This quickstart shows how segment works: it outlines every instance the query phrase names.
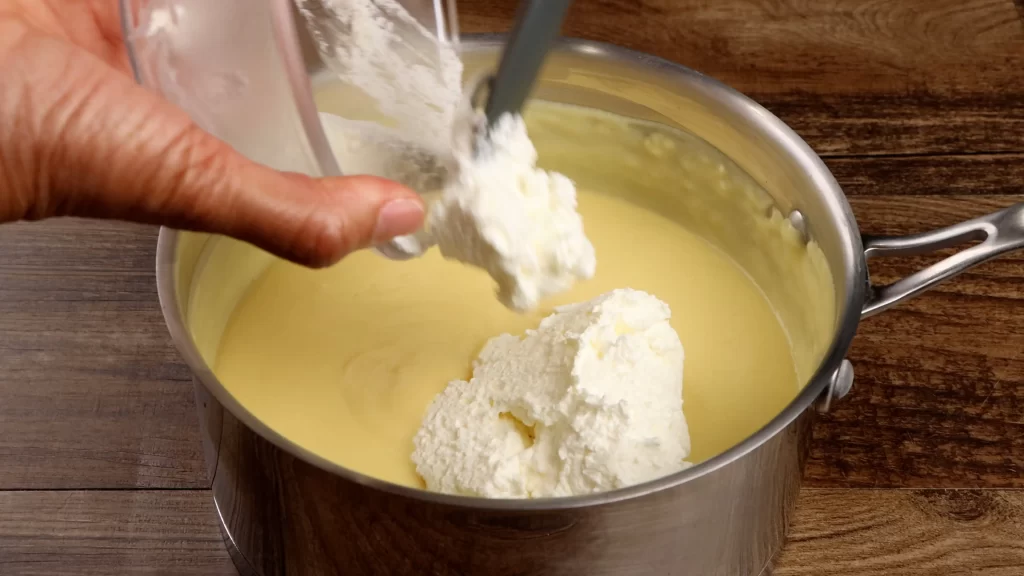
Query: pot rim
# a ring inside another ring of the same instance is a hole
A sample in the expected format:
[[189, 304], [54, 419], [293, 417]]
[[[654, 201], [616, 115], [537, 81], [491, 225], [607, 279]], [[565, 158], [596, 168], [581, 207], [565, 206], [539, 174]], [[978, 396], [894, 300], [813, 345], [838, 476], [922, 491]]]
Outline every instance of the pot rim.
[[[165, 227], [160, 230], [157, 248], [156, 276], [160, 306], [173, 342], [194, 376], [221, 404], [250, 429], [285, 452], [324, 471], [369, 488], [438, 505], [485, 510], [518, 511], [554, 511], [609, 504], [653, 494], [682, 485], [711, 473], [745, 456], [785, 429], [811, 406], [822, 395], [849, 348], [861, 317], [861, 309], [866, 297], [866, 266], [857, 225], [845, 196], [826, 165], [804, 140], [776, 116], [748, 97], [717, 80], [679, 64], [648, 54], [606, 43], [566, 37], [555, 42], [553, 51], [600, 57], [647, 68], [654, 71], [688, 77], [701, 88], [727, 101], [753, 125], [783, 141], [787, 151], [831, 197], [850, 225], [847, 246], [854, 257], [845, 263], [845, 302], [838, 303], [834, 335], [829, 349], [811, 379], [788, 405], [763, 427], [726, 451], [684, 470], [640, 484], [592, 495], [536, 499], [496, 499], [442, 494], [399, 485], [357, 472], [320, 456], [286, 438], [263, 423], [229, 393], [202, 358], [185, 326], [175, 293], [175, 271], [178, 231]], [[504, 36], [499, 34], [463, 35], [462, 50], [484, 49], [500, 45]]]

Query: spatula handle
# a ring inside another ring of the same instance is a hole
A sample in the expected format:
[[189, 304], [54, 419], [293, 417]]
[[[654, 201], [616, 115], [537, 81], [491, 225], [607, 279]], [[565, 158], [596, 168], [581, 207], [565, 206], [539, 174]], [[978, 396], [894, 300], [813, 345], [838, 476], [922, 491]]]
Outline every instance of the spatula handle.
[[493, 125], [504, 113], [519, 113], [531, 91], [551, 44], [558, 35], [572, 0], [526, 0], [520, 6], [517, 19], [500, 61], [499, 68], [491, 86], [485, 110], [488, 123]]

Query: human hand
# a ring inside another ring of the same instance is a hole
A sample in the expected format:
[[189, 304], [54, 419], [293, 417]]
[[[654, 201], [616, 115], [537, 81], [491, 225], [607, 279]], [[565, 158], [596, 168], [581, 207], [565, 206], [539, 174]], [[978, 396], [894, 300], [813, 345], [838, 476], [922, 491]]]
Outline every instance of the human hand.
[[33, 220], [64, 215], [120, 219], [230, 235], [311, 267], [331, 264], [349, 252], [416, 230], [423, 222], [423, 204], [414, 192], [393, 182], [373, 177], [311, 178], [302, 175], [278, 172], [251, 162], [224, 143], [199, 129], [182, 110], [134, 83], [123, 44], [116, 0], [0, 0], [0, 223], [22, 219]]

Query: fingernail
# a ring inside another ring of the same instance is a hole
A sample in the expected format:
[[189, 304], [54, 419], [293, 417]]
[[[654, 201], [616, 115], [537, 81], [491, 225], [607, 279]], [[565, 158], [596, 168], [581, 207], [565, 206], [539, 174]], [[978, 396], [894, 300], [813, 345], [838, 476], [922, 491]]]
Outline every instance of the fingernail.
[[380, 209], [373, 235], [374, 242], [383, 242], [398, 236], [412, 233], [419, 229], [423, 222], [424, 216], [424, 209], [422, 203], [411, 199], [399, 199], [390, 201]]

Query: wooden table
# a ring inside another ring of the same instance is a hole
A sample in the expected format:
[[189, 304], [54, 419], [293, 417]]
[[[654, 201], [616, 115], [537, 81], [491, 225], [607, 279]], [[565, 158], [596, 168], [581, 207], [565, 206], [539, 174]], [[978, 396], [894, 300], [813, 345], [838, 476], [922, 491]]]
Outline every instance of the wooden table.
[[[172, 349], [158, 309], [153, 277], [156, 229], [131, 225], [62, 220], [0, 228], [0, 575], [111, 574], [225, 575], [234, 573], [220, 539], [204, 473], [189, 374]], [[902, 234], [950, 224], [1024, 199], [1024, 6], [1007, 0], [577, 0], [566, 33], [650, 52], [711, 74], [759, 100], [797, 130], [823, 156], [847, 192], [864, 232]], [[857, 374], [853, 392], [818, 423], [807, 479], [786, 549], [777, 562], [775, 575], [1018, 575], [1024, 573], [1024, 425], [1024, 254], [1015, 254], [976, 269], [922, 297], [865, 323], [850, 354]], [[514, 8], [511, 0], [462, 0], [463, 28], [473, 31], [505, 29]], [[874, 278], [885, 282], [930, 262], [927, 257], [873, 263]]]

